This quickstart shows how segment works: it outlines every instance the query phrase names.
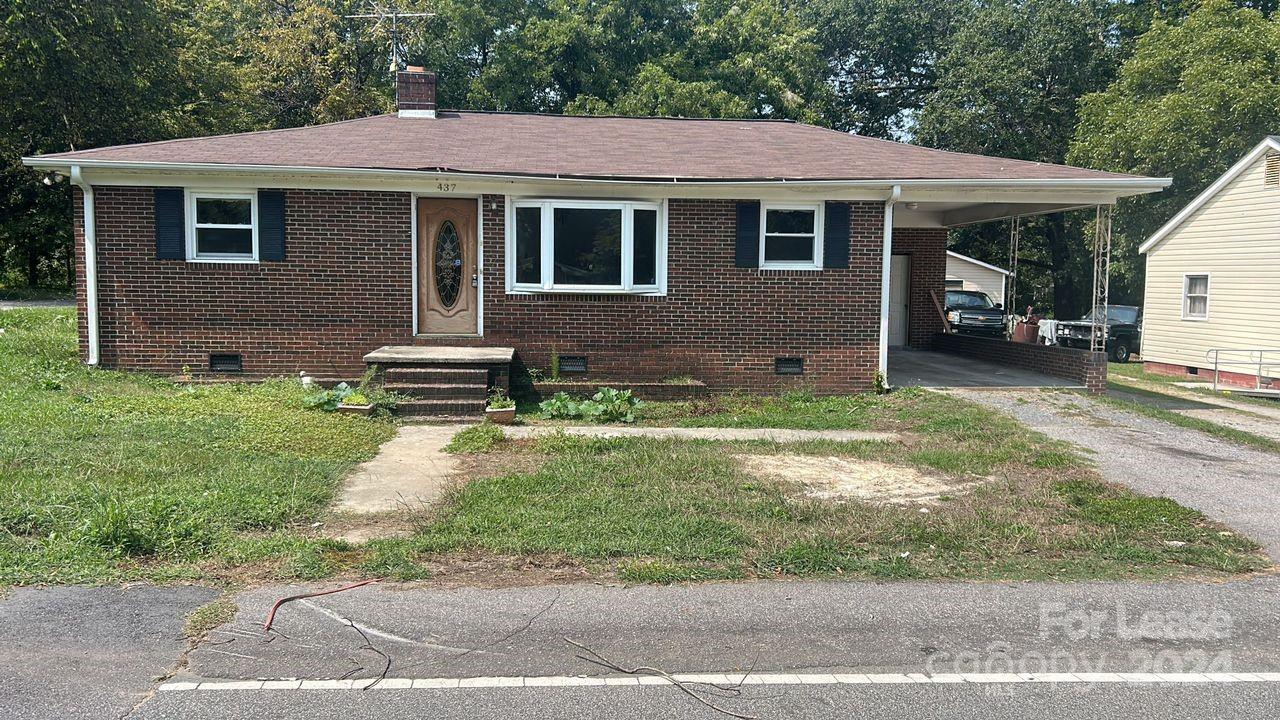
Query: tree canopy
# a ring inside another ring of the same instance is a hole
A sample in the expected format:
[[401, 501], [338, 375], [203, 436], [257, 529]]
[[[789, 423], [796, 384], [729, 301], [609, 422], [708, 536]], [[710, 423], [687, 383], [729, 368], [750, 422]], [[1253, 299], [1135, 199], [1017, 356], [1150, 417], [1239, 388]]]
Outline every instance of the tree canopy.
[[[388, 56], [393, 42], [399, 59], [439, 70], [441, 105], [455, 108], [593, 114], [790, 118], [848, 131], [951, 149], [1175, 178], [1171, 191], [1119, 206], [1116, 284], [1122, 298], [1140, 291], [1141, 271], [1135, 244], [1272, 127], [1280, 97], [1276, 85], [1280, 38], [1271, 16], [1278, 0], [635, 0], [400, 0], [400, 10], [432, 14], [391, 23], [350, 17], [371, 10], [365, 0], [9, 0], [0, 17], [0, 249], [0, 283], [65, 284], [71, 274], [69, 191], [64, 185], [49, 189], [17, 161], [22, 155], [166, 138], [315, 124], [391, 110], [394, 91]], [[1087, 217], [1078, 214], [1030, 220], [1024, 240], [1024, 283], [1028, 301], [1069, 315], [1088, 302]], [[956, 248], [997, 264], [1004, 260], [1008, 228], [995, 223], [952, 233]]]

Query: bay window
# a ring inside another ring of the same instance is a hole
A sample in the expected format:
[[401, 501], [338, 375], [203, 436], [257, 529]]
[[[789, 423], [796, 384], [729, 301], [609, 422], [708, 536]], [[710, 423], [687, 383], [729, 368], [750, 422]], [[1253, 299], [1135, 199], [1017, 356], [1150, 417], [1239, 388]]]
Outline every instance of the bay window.
[[642, 294], [661, 294], [665, 285], [665, 227], [662, 204], [649, 202], [557, 200], [514, 200], [509, 216], [508, 257], [507, 271], [509, 289], [518, 292], [553, 291], [580, 292], [626, 292]]

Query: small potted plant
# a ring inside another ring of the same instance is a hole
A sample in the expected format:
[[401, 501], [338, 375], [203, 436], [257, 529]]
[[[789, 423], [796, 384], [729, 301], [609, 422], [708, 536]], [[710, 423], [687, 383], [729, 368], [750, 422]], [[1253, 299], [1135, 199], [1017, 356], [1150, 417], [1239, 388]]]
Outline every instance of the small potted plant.
[[509, 425], [514, 422], [516, 410], [516, 402], [508, 396], [502, 388], [494, 388], [490, 394], [485, 411], [486, 418], [496, 424], [503, 425]]
[[361, 391], [354, 391], [342, 398], [337, 410], [342, 413], [363, 415], [367, 416], [372, 413], [374, 406], [367, 397]]

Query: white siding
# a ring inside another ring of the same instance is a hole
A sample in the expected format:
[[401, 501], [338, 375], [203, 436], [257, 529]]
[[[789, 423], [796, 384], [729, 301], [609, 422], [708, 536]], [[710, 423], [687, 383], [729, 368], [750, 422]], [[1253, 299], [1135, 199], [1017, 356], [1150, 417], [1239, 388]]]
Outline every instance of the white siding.
[[958, 279], [964, 282], [963, 289], [980, 291], [988, 294], [995, 303], [1004, 303], [1004, 275], [994, 270], [948, 255], [946, 263], [946, 280], [953, 280]]
[[[1205, 355], [1211, 348], [1280, 348], [1280, 187], [1263, 185], [1266, 155], [1262, 156], [1147, 253], [1142, 355], [1144, 360], [1185, 366], [1210, 367]], [[1186, 274], [1210, 274], [1207, 321], [1183, 319], [1183, 282]]]

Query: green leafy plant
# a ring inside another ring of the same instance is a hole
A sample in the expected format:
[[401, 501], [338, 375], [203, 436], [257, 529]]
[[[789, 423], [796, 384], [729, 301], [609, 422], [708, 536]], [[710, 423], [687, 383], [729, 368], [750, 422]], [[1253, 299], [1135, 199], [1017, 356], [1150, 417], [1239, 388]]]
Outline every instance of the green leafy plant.
[[635, 411], [643, 406], [642, 402], [634, 397], [631, 390], [619, 390], [612, 388], [601, 388], [591, 399], [577, 400], [562, 392], [558, 392], [551, 398], [541, 403], [539, 407], [543, 416], [550, 419], [582, 419], [598, 422], [636, 422]]
[[318, 391], [304, 398], [304, 406], [308, 408], [317, 408], [329, 412], [336, 411], [337, 407], [341, 404], [350, 396], [357, 392], [346, 383], [342, 382], [331, 389]]
[[591, 398], [594, 414], [598, 420], [605, 422], [625, 422], [630, 423], [635, 421], [635, 411], [643, 405], [641, 401], [635, 398], [631, 390], [620, 390], [613, 388], [602, 388]]
[[501, 387], [495, 387], [490, 393], [487, 405], [488, 409], [507, 409], [517, 407], [515, 402]]
[[370, 405], [370, 400], [366, 395], [359, 391], [355, 391], [348, 395], [342, 400], [342, 404], [347, 405], [357, 406]]
[[550, 357], [550, 370], [551, 380], [557, 383], [560, 379], [560, 357], [557, 350], [552, 350]]

